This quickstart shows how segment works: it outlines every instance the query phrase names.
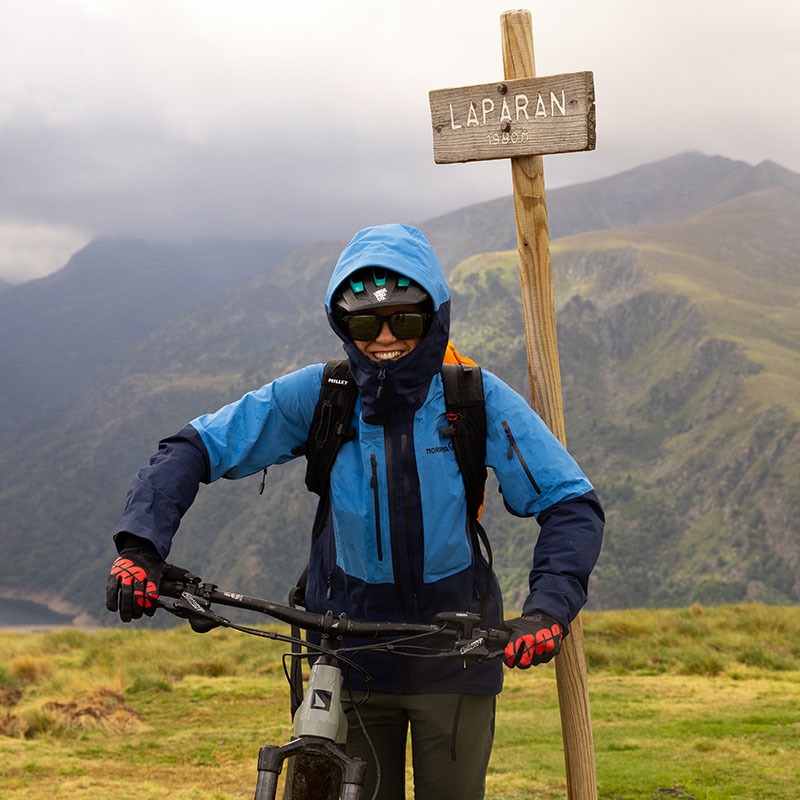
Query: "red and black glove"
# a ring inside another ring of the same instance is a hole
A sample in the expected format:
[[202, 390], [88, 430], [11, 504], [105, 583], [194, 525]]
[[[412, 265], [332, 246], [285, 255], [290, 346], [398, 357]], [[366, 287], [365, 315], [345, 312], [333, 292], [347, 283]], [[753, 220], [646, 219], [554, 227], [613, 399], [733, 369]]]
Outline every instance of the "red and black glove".
[[562, 641], [566, 633], [562, 625], [547, 615], [540, 612], [534, 612], [508, 621], [503, 626], [511, 632], [511, 637], [504, 651], [504, 661], [507, 666], [524, 669], [547, 662], [559, 653]]
[[165, 565], [164, 561], [152, 546], [138, 546], [123, 549], [111, 567], [106, 588], [106, 606], [108, 610], [114, 612], [118, 611], [122, 621], [129, 622], [134, 619], [139, 619], [142, 615], [153, 616], [157, 608], [158, 590], [159, 584]]

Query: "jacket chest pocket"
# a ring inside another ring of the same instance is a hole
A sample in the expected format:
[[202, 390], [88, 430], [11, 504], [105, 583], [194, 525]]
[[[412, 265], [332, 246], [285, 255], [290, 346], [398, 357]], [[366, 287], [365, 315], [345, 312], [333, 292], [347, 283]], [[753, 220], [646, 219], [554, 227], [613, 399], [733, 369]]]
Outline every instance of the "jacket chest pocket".
[[388, 513], [384, 466], [380, 457], [374, 452], [363, 458], [357, 447], [348, 452], [342, 447], [331, 474], [330, 496], [335, 546], [336, 565], [347, 575], [369, 583], [391, 583], [393, 579], [391, 550], [386, 539], [388, 535]]

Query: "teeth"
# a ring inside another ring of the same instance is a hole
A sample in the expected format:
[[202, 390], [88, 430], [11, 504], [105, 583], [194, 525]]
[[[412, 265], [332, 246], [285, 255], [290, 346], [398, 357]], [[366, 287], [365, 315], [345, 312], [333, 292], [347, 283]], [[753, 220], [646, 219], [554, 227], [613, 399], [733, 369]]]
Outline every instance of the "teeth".
[[400, 356], [402, 351], [398, 351], [384, 352], [380, 352], [373, 354], [377, 360], [391, 360]]

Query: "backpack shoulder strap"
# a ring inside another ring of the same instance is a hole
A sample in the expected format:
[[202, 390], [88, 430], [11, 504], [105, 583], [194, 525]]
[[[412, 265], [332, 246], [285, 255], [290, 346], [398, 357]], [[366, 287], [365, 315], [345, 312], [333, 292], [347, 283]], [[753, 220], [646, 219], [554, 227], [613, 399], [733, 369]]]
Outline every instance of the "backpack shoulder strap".
[[347, 358], [327, 362], [324, 369], [319, 398], [315, 410], [306, 444], [302, 449], [307, 458], [306, 485], [309, 490], [322, 496], [327, 490], [332, 466], [341, 445], [357, 433], [350, 425], [353, 415], [358, 394], [357, 386], [349, 371]]
[[482, 373], [480, 367], [461, 364], [443, 364], [442, 375], [448, 424], [441, 429], [447, 435], [452, 436], [456, 459], [464, 481], [468, 512], [472, 519], [479, 520], [483, 503], [487, 473], [485, 464], [487, 427]]
[[[443, 364], [442, 371], [448, 425], [441, 430], [447, 435], [452, 436], [456, 459], [464, 481], [468, 512], [473, 519], [479, 519], [484, 497], [487, 472], [485, 465], [486, 447], [486, 418], [482, 374], [479, 367], [460, 364]], [[347, 358], [329, 362], [325, 365], [320, 392], [306, 443], [295, 455], [305, 454], [307, 459], [306, 486], [311, 491], [323, 496], [327, 490], [331, 469], [339, 449], [344, 442], [355, 436], [355, 430], [350, 426], [358, 394], [357, 386], [349, 371]]]

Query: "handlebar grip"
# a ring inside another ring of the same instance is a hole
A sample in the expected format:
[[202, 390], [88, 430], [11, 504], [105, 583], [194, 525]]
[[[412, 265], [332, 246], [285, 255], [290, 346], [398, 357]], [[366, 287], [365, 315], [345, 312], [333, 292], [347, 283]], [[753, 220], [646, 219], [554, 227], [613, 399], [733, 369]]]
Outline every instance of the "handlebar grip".
[[436, 615], [437, 621], [441, 622], [456, 630], [460, 631], [460, 636], [468, 638], [483, 638], [489, 647], [504, 647], [510, 639], [510, 631], [506, 629], [488, 629], [484, 630], [479, 627], [481, 620], [480, 614], [468, 612], [441, 612]]
[[182, 592], [186, 590], [187, 586], [200, 584], [202, 580], [200, 577], [183, 568], [169, 564], [165, 564], [159, 584], [158, 591], [161, 596], [176, 598], [180, 598]]
[[487, 637], [487, 642], [490, 646], [503, 647], [510, 641], [511, 633], [508, 629], [490, 629], [486, 631]]

